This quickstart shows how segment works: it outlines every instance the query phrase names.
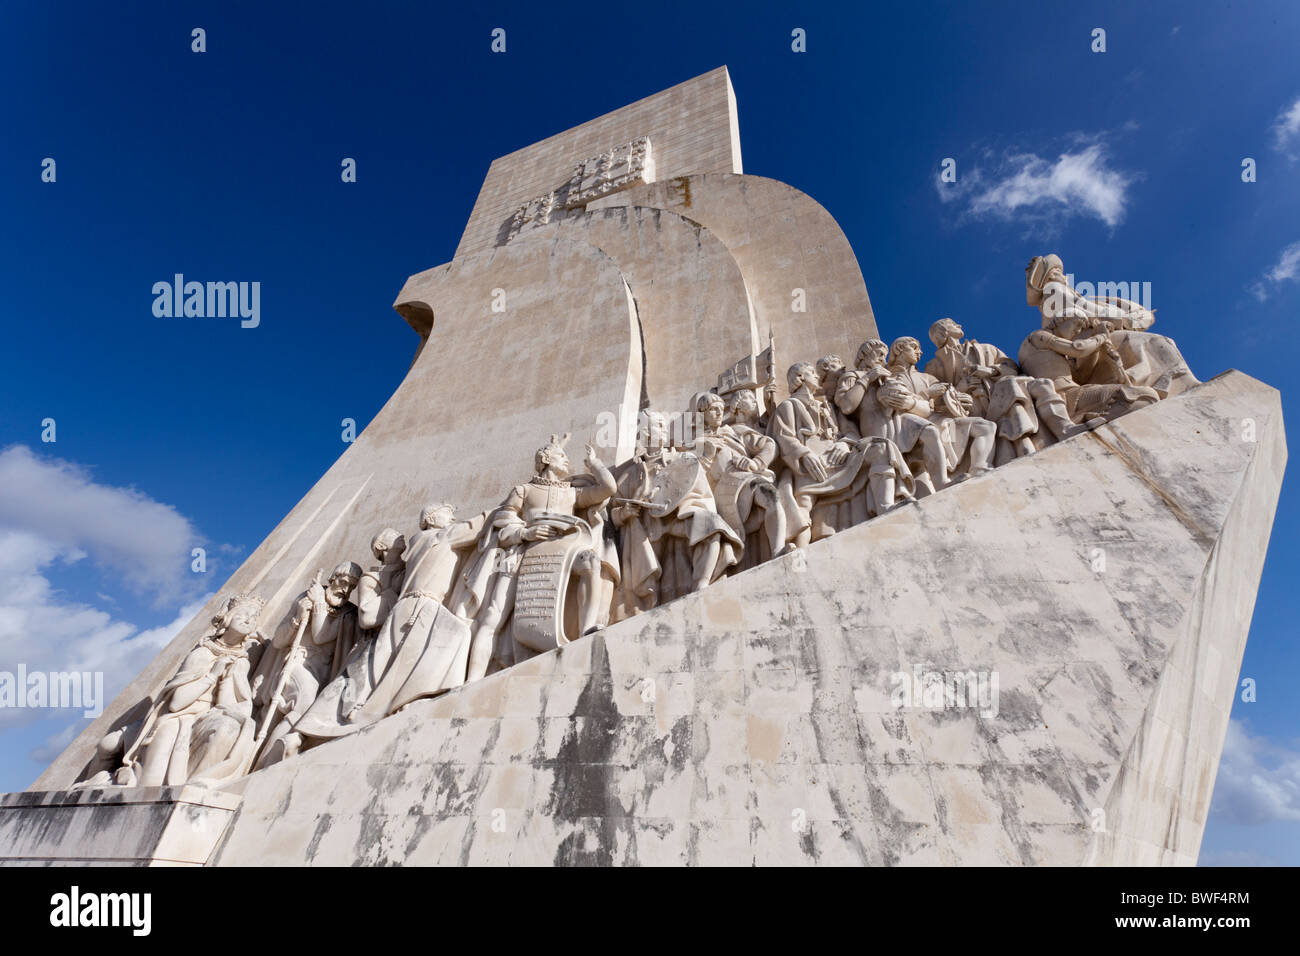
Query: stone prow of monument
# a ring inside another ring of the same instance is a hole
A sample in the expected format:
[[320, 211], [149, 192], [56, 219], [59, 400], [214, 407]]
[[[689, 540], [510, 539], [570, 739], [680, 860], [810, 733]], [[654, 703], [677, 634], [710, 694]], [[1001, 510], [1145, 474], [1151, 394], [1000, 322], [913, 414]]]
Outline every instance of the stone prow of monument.
[[[831, 353], [850, 356], [877, 331], [864, 281], [849, 243], [828, 212], [798, 189], [742, 171], [735, 97], [723, 67], [493, 161], [452, 262], [409, 277], [393, 305], [421, 339], [413, 365], [385, 407], [200, 613], [25, 792], [0, 796], [0, 863], [312, 864], [1195, 864], [1287, 456], [1277, 391], [1234, 371], [518, 664], [212, 790], [186, 786], [68, 790], [86, 771], [104, 734], [138, 718], [199, 640], [227, 594], [253, 591], [266, 599], [264, 627], [282, 619], [316, 570], [350, 559], [369, 566], [369, 539], [384, 526], [411, 530], [426, 503], [448, 500], [464, 517], [498, 504], [509, 487], [528, 478], [537, 446], [550, 434], [596, 437], [600, 458], [612, 467], [632, 457], [640, 409], [679, 410], [732, 366], [771, 347], [785, 366]], [[793, 289], [805, 290], [807, 312], [791, 311]]]

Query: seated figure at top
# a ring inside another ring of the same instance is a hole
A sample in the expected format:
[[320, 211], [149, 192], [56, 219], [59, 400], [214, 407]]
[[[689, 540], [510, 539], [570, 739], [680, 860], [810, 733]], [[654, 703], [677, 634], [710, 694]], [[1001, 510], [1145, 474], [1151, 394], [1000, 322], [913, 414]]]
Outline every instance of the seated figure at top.
[[617, 496], [610, 507], [612, 521], [622, 532], [622, 614], [631, 615], [708, 586], [739, 560], [744, 536], [720, 516], [708, 475], [709, 464], [716, 464], [717, 441], [697, 441], [692, 451], [671, 449], [665, 415], [647, 410], [641, 417], [644, 450], [620, 469]]
[[912, 498], [911, 475], [895, 444], [887, 439], [844, 434], [838, 429], [836, 417], [821, 394], [821, 376], [812, 363], [796, 363], [786, 373], [791, 397], [779, 403], [772, 416], [769, 433], [776, 442], [784, 468], [779, 480], [786, 485], [798, 507], [803, 528], [793, 540], [800, 547], [871, 517], [891, 510], [902, 499]]
[[1027, 336], [1017, 357], [1024, 373], [1052, 380], [1074, 422], [1106, 421], [1197, 384], [1171, 339], [1147, 332], [1154, 321], [1154, 313], [1125, 299], [1113, 298], [1101, 300], [1079, 295], [1067, 281], [1060, 258], [1054, 255], [1033, 258], [1026, 270], [1026, 302], [1040, 310], [1042, 327]]
[[928, 335], [936, 347], [936, 354], [926, 365], [926, 373], [972, 397], [971, 413], [995, 422], [998, 429], [995, 462], [999, 464], [1042, 448], [1087, 428], [1071, 423], [1064, 402], [1050, 379], [1023, 375], [1015, 362], [995, 346], [963, 338], [964, 330], [952, 318], [943, 318], [931, 325]]

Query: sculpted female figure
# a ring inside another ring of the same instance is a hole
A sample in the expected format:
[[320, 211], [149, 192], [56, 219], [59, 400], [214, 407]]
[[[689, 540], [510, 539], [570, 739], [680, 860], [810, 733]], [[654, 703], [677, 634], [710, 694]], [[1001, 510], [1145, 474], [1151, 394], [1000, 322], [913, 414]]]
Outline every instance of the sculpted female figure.
[[[166, 683], [140, 727], [115, 731], [100, 742], [101, 753], [118, 749], [129, 735], [132, 740], [111, 780], [119, 786], [174, 786], [188, 783], [212, 787], [243, 775], [251, 759], [255, 733], [250, 656], [262, 649], [256, 627], [265, 603], [257, 596], [238, 594], [229, 598], [213, 621], [214, 629], [186, 656], [176, 674]], [[101, 772], [79, 786], [108, 786], [108, 772]]]

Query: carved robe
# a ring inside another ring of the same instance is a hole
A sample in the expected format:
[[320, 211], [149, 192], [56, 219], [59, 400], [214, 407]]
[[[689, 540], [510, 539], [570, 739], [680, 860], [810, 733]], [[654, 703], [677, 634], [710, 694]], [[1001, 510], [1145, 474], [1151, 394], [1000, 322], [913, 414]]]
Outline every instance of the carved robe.
[[[386, 717], [412, 701], [464, 684], [471, 636], [469, 624], [442, 605], [455, 579], [460, 549], [473, 545], [487, 519], [485, 512], [470, 521], [453, 523], [449, 528], [423, 530], [409, 537], [404, 555], [405, 573], [402, 593], [373, 641], [362, 644], [336, 681], [339, 690], [324, 692], [294, 728], [305, 737], [327, 738], [341, 736]], [[357, 701], [344, 710], [344, 695]], [[370, 692], [363, 697], [357, 691], [368, 685]]]
[[253, 641], [234, 648], [209, 637], [189, 652], [178, 671], [163, 688], [145, 730], [146, 735], [130, 773], [135, 786], [173, 786], [194, 782], [214, 786], [235, 778], [245, 772], [256, 732], [250, 683], [250, 654], [258, 645]]
[[888, 509], [895, 502], [875, 501], [867, 488], [873, 474], [895, 474], [910, 487], [910, 474], [893, 442], [865, 437], [851, 443], [850, 455], [839, 466], [832, 466], [826, 461], [827, 478], [819, 480], [807, 471], [802, 459], [810, 452], [824, 456], [841, 437], [836, 430], [835, 418], [827, 404], [820, 399], [798, 393], [778, 405], [771, 420], [771, 436], [776, 442], [786, 469], [779, 480], [787, 486], [801, 513], [801, 524], [811, 525], [811, 540], [818, 540]]
[[774, 439], [748, 425], [721, 425], [715, 432], [699, 434], [693, 446], [707, 474], [719, 514], [744, 542], [744, 551], [740, 562], [747, 568], [771, 556], [765, 552], [771, 549], [761, 533], [764, 509], [755, 507], [755, 494], [762, 488], [770, 489], [775, 505], [784, 512], [786, 534], [782, 546], [796, 539], [806, 525], [789, 485], [778, 486], [773, 466], [779, 452]]
[[[926, 373], [973, 397], [972, 413], [997, 423], [998, 445], [995, 459], [998, 464], [1043, 448], [1070, 434], [1072, 425], [1065, 402], [1050, 379], [1021, 374], [1020, 366], [995, 346], [968, 340], [955, 344], [949, 343], [939, 349], [926, 367]], [[993, 369], [999, 374], [990, 378], [981, 378], [973, 373], [974, 367], [982, 365]]]
[[612, 520], [623, 532], [623, 563], [624, 611], [644, 610], [689, 592], [695, 569], [710, 538], [718, 537], [720, 545], [716, 562], [705, 572], [712, 583], [737, 561], [743, 546], [742, 533], [720, 517], [705, 467], [693, 453], [665, 450], [636, 457], [621, 472], [618, 482], [618, 498], [652, 503], [646, 508], [617, 503], [611, 509]]

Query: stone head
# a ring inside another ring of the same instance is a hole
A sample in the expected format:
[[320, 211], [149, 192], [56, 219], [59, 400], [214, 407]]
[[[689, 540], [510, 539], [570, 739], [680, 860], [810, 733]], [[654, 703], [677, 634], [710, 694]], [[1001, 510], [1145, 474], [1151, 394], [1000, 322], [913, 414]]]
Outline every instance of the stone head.
[[420, 530], [443, 529], [449, 526], [454, 518], [454, 506], [446, 502], [440, 502], [428, 506], [422, 510], [420, 517]]
[[559, 478], [567, 477], [570, 472], [570, 463], [564, 448], [570, 436], [568, 432], [561, 436], [552, 434], [550, 441], [536, 452], [534, 465], [536, 474], [540, 475], [549, 470]]
[[353, 562], [344, 562], [336, 567], [331, 574], [325, 589], [326, 602], [332, 607], [340, 607], [347, 601], [360, 578], [362, 572], [360, 566]]
[[817, 359], [816, 366], [820, 388], [823, 393], [828, 393], [832, 391], [845, 367], [843, 360], [838, 355], [830, 354]]
[[731, 394], [728, 403], [728, 411], [734, 421], [744, 424], [750, 424], [757, 421], [759, 417], [759, 409], [757, 397], [751, 389], [743, 388]]
[[882, 340], [873, 338], [862, 343], [858, 350], [855, 360], [855, 367], [860, 370], [865, 370], [875, 366], [880, 366], [886, 364], [889, 348]]
[[956, 344], [964, 337], [964, 331], [960, 325], [952, 319], [944, 317], [940, 319], [931, 325], [928, 333], [931, 341], [937, 348], [941, 348], [950, 343]]
[[650, 410], [646, 410], [641, 413], [639, 420], [640, 439], [644, 448], [647, 452], [656, 452], [668, 446], [670, 442], [670, 431], [667, 416], [661, 412]]
[[801, 388], [806, 386], [811, 393], [816, 394], [820, 387], [820, 377], [816, 368], [812, 363], [800, 362], [791, 366], [787, 373], [787, 383], [789, 390], [792, 395]]
[[228, 599], [221, 613], [214, 621], [217, 626], [217, 636], [228, 644], [237, 644], [256, 633], [258, 621], [265, 606], [264, 600], [256, 595], [242, 593], [234, 595]]
[[389, 527], [382, 530], [372, 539], [371, 550], [375, 557], [382, 563], [388, 563], [389, 559], [400, 555], [405, 549], [404, 537], [395, 529]]
[[726, 404], [723, 398], [715, 393], [709, 392], [701, 395], [696, 402], [695, 411], [704, 424], [706, 431], [716, 431], [722, 424], [726, 414]]
[[905, 367], [915, 366], [919, 361], [921, 354], [920, 343], [915, 337], [904, 336], [895, 339], [890, 349], [888, 360], [890, 365], [901, 365]]

